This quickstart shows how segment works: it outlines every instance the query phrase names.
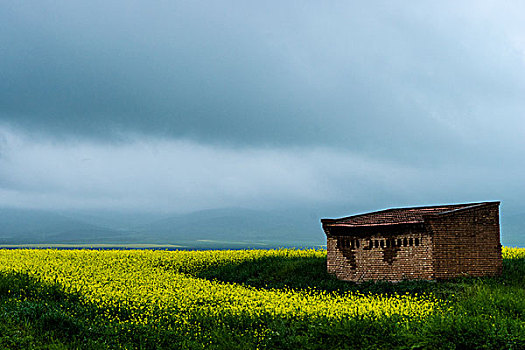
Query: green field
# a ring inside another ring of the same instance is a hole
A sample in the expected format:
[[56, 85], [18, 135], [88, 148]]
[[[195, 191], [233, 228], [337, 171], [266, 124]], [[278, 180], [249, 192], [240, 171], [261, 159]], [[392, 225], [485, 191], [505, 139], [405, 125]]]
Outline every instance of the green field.
[[0, 250], [0, 348], [27, 349], [105, 349], [109, 348], [146, 349], [193, 348], [220, 349], [339, 349], [343, 348], [458, 349], [525, 349], [525, 249], [504, 248], [504, 273], [499, 278], [463, 278], [445, 282], [368, 283], [359, 285], [338, 281], [325, 273], [326, 250], [179, 251], [123, 250], [116, 251], [20, 249]]

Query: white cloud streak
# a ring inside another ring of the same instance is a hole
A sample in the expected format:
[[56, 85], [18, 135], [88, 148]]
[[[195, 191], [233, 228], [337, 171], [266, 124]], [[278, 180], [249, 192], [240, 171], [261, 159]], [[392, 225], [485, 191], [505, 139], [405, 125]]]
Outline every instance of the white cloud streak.
[[381, 161], [330, 148], [305, 149], [295, 148], [282, 149], [264, 148], [239, 149], [200, 144], [186, 140], [132, 139], [128, 142], [103, 144], [87, 141], [60, 141], [41, 138], [36, 140], [21, 132], [0, 127], [0, 206], [10, 206], [57, 209], [78, 208], [126, 209], [185, 212], [202, 209], [226, 207], [273, 208], [284, 206], [315, 206], [342, 205], [365, 208], [393, 205], [438, 202], [511, 198], [523, 193], [505, 188], [504, 181], [514, 181], [518, 172], [502, 174], [499, 169], [469, 164], [432, 165], [413, 167], [389, 161]]

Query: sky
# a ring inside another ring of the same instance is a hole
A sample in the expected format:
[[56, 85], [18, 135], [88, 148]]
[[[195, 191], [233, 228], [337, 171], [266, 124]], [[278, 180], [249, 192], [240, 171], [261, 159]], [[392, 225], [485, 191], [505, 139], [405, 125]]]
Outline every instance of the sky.
[[106, 209], [181, 212], [228, 207], [271, 209], [300, 207], [375, 210], [389, 207], [498, 200], [508, 212], [525, 212], [523, 179], [525, 172], [525, 4], [519, 1], [407, 2], [219, 1], [38, 1], [1, 2], [0, 8], [0, 206], [45, 209]]

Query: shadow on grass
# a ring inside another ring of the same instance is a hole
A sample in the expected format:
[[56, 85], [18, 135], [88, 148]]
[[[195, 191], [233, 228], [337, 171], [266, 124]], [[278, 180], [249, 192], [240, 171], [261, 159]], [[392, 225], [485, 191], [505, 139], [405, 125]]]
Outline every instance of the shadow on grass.
[[322, 257], [263, 257], [258, 259], [215, 266], [196, 272], [196, 277], [233, 283], [238, 283], [258, 288], [275, 288], [308, 289], [313, 288], [326, 291], [340, 293], [355, 291], [366, 293], [403, 294], [407, 293], [411, 294], [432, 293], [439, 297], [446, 297], [469, 286], [479, 283], [520, 287], [525, 287], [525, 259], [504, 260], [503, 271], [502, 275], [497, 277], [464, 277], [443, 281], [404, 281], [396, 283], [384, 282], [366, 282], [358, 284], [350, 282], [341, 281], [326, 272], [326, 258]]
[[161, 330], [146, 326], [121, 323], [127, 319], [136, 316], [131, 310], [117, 308], [113, 309], [101, 308], [95, 304], [82, 301], [82, 295], [66, 293], [59, 284], [44, 283], [26, 273], [11, 273], [1, 272], [0, 277], [0, 349], [119, 349], [123, 348], [136, 349], [181, 349], [181, 341], [191, 345], [191, 340], [186, 341], [180, 333], [166, 328]]
[[[132, 310], [110, 310], [84, 303], [81, 295], [64, 293], [60, 285], [43, 283], [25, 273], [0, 273], [0, 348], [5, 349], [194, 349], [202, 348], [233, 349], [277, 348], [281, 349], [316, 348], [348, 348], [367, 348], [386, 347], [391, 340], [401, 342], [405, 337], [396, 322], [386, 318], [372, 319], [350, 318], [334, 323], [330, 319], [319, 317], [314, 322], [307, 318], [301, 318], [277, 316], [271, 313], [254, 315], [248, 310], [244, 313], [231, 315], [226, 308], [210, 315], [194, 310], [185, 315], [183, 324], [176, 323], [176, 315], [170, 314], [173, 319], [142, 325], [112, 323], [107, 317], [111, 313], [122, 321]], [[268, 334], [263, 339], [260, 334]]]
[[[274, 257], [215, 267], [198, 273], [202, 277], [245, 284], [265, 288], [293, 288], [302, 289], [314, 286], [318, 289], [339, 292], [356, 290], [375, 293], [436, 291], [463, 285], [471, 288], [473, 293], [462, 299], [470, 303], [454, 305], [460, 312], [431, 315], [425, 322], [406, 323], [401, 316], [372, 318], [351, 317], [338, 320], [320, 317], [314, 319], [265, 313], [255, 315], [251, 313], [230, 314], [227, 307], [209, 315], [197, 309], [182, 310], [184, 323], [177, 323], [176, 311], [170, 312], [166, 321], [158, 320], [146, 326], [113, 322], [111, 317], [117, 316], [121, 320], [136, 315], [137, 309], [110, 310], [83, 302], [81, 295], [65, 293], [60, 285], [43, 283], [27, 274], [19, 273], [0, 273], [0, 348], [27, 349], [106, 349], [110, 348], [149, 349], [209, 348], [226, 349], [276, 348], [280, 349], [363, 348], [523, 348], [525, 341], [522, 325], [525, 303], [516, 304], [516, 295], [503, 292], [498, 296], [493, 289], [504, 283], [515, 289], [523, 284], [522, 277], [525, 270], [525, 259], [505, 261], [503, 277], [490, 279], [463, 279], [441, 283], [419, 282], [353, 284], [339, 281], [325, 273], [325, 258], [296, 258]], [[475, 284], [481, 281], [481, 287]]]
[[65, 344], [75, 340], [80, 345], [88, 327], [83, 319], [76, 316], [78, 314], [88, 317], [93, 312], [80, 304], [79, 296], [65, 294], [58, 285], [45, 284], [24, 273], [4, 273], [0, 273], [0, 322], [2, 326], [2, 331], [0, 337], [0, 346], [10, 348], [46, 348], [52, 345], [55, 348], [65, 348]]

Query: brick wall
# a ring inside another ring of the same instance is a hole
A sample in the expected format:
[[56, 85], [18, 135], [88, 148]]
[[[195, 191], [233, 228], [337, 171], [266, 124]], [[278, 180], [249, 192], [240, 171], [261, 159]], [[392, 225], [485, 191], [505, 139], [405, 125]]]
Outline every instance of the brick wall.
[[424, 217], [427, 228], [433, 235], [433, 250], [435, 265], [435, 278], [441, 279], [457, 277], [462, 275], [483, 276], [500, 274], [502, 270], [502, 261], [499, 224], [499, 203], [490, 204], [432, 217]]
[[327, 271], [342, 280], [359, 282], [369, 280], [375, 280], [398, 281], [406, 279], [431, 279], [433, 275], [432, 248], [432, 237], [421, 228], [408, 228], [392, 232], [366, 230], [366, 233], [355, 229], [350, 235], [332, 235], [327, 231]]

